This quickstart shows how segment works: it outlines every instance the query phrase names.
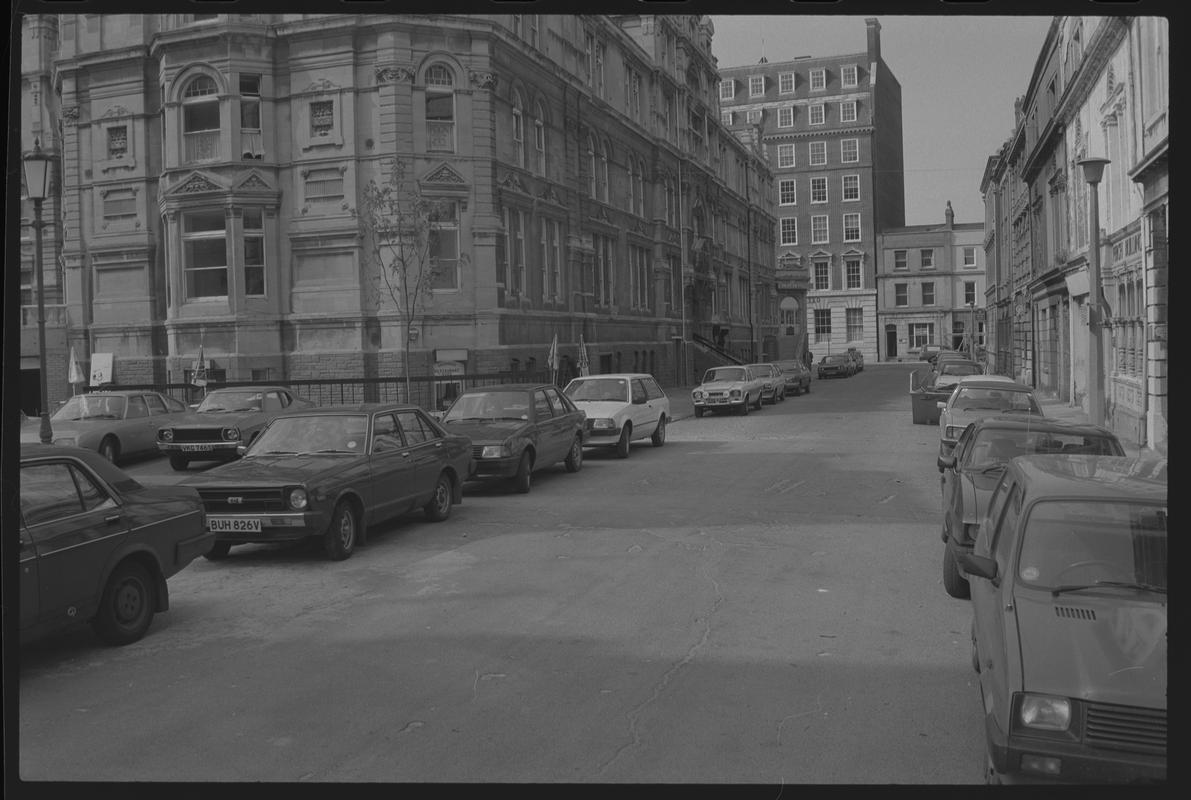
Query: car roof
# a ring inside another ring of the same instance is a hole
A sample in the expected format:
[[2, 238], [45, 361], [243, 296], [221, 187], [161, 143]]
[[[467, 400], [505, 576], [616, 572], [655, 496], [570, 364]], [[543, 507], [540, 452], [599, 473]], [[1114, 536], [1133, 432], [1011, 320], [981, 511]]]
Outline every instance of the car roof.
[[51, 457], [70, 457], [83, 462], [104, 480], [121, 491], [127, 491], [141, 485], [137, 481], [96, 451], [70, 446], [37, 443], [21, 443], [20, 458], [22, 462]]
[[241, 386], [223, 386], [212, 389], [207, 392], [208, 395], [219, 392], [230, 391], [246, 392], [259, 391], [286, 391], [293, 394], [294, 390], [284, 386], [272, 385], [245, 385]]
[[555, 388], [559, 388], [552, 384], [546, 383], [511, 383], [507, 384], [491, 384], [472, 387], [465, 390], [460, 393], [461, 396], [473, 393], [488, 392], [496, 390], [515, 391], [529, 391], [538, 389]]
[[1021, 414], [1006, 413], [991, 417], [983, 417], [971, 423], [974, 428], [981, 431], [989, 429], [1002, 430], [1016, 430], [1046, 432], [1058, 432], [1081, 435], [1107, 436], [1116, 439], [1116, 434], [1105, 427], [1086, 422], [1049, 417], [1042, 417], [1032, 414]]
[[624, 379], [653, 378], [652, 374], [642, 373], [612, 373], [608, 374], [595, 374], [583, 376], [578, 376], [572, 379], [572, 381], [580, 381], [596, 379]]
[[100, 397], [121, 396], [125, 397], [133, 395], [154, 394], [164, 394], [154, 389], [115, 389], [109, 390], [101, 389], [88, 392], [73, 396], [82, 397]]
[[956, 385], [968, 385], [972, 383], [981, 381], [999, 383], [997, 384], [1016, 383], [1014, 379], [1006, 376], [985, 374], [979, 375], [961, 376]]
[[986, 376], [963, 376], [967, 378], [977, 378], [977, 380], [967, 380], [961, 379], [956, 385], [957, 390], [961, 388], [984, 388], [1000, 390], [1034, 392], [1033, 387], [1010, 380], [1004, 380], [1003, 378]]
[[373, 402], [371, 403], [343, 404], [292, 409], [288, 409], [278, 416], [297, 416], [350, 413], [374, 413], [395, 410], [421, 409], [417, 405], [405, 403], [389, 403]]
[[1042, 496], [1061, 496], [1102, 500], [1133, 499], [1167, 503], [1167, 462], [1165, 458], [1146, 457], [1047, 454], [1016, 457], [1008, 463], [1021, 484], [1027, 498]]

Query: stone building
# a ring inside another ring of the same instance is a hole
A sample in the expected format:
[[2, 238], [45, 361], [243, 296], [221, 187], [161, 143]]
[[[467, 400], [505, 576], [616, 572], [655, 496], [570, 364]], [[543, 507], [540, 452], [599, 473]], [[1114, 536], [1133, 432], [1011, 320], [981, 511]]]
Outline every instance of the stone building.
[[[1105, 422], [1127, 441], [1165, 453], [1167, 405], [1167, 245], [1169, 33], [1167, 20], [1155, 17], [1062, 16], [1053, 18], [1026, 91], [1015, 104], [1016, 127], [1007, 142], [989, 161], [981, 184], [990, 236], [985, 242], [990, 274], [988, 293], [996, 369], [1088, 410], [1090, 392], [1098, 391], [1104, 400]], [[1092, 222], [1089, 216], [1091, 187], [1080, 163], [1089, 158], [1108, 159], [1098, 186], [1098, 259], [1103, 308], [1098, 374], [1089, 368]]]
[[973, 341], [977, 347], [986, 347], [985, 306], [986, 279], [983, 223], [955, 223], [953, 209], [948, 202], [942, 224], [887, 228], [878, 235], [877, 267], [878, 321], [882, 334], [882, 352], [886, 360], [914, 360], [923, 344], [937, 344], [958, 349]]
[[723, 68], [718, 93], [725, 126], [758, 130], [774, 171], [779, 263], [808, 272], [806, 321], [815, 355], [855, 346], [871, 361], [887, 357], [878, 323], [877, 242], [881, 230], [904, 226], [904, 183], [901, 86], [881, 57], [879, 20], [867, 19], [867, 48], [863, 52], [824, 56], [802, 56], [772, 63], [763, 57], [757, 64]]
[[[758, 147], [721, 126], [711, 23], [693, 15], [392, 15], [167, 13], [34, 15], [21, 20], [39, 44], [23, 62], [24, 149], [38, 131], [58, 159], [60, 226], [45, 265], [60, 269], [62, 349], [73, 346], [85, 366], [94, 354], [112, 354], [114, 383], [184, 383], [202, 352], [209, 379], [234, 381], [542, 370], [554, 335], [565, 363], [575, 364], [581, 337], [594, 372], [641, 370], [672, 384], [691, 374], [695, 335], [717, 325], [730, 332], [729, 348], [748, 358], [776, 352], [779, 306], [775, 273], [772, 175]], [[435, 200], [435, 280], [421, 314], [406, 319], [366, 241], [361, 208], [369, 182], [383, 183], [395, 160], [425, 198]], [[50, 371], [51, 399], [70, 393], [64, 376]]]

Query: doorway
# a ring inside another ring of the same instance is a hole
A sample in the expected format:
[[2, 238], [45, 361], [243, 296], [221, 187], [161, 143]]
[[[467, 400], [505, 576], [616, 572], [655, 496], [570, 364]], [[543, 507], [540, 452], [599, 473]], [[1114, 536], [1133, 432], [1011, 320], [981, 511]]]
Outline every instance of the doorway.
[[886, 358], [892, 360], [898, 356], [897, 337], [897, 330], [895, 324], [887, 324], [885, 327], [886, 343]]

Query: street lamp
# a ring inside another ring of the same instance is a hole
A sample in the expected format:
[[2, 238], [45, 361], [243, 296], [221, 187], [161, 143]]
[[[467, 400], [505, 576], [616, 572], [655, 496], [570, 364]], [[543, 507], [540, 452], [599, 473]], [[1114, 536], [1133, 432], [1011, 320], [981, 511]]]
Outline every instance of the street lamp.
[[52, 429], [49, 412], [45, 320], [42, 230], [45, 225], [42, 219], [42, 203], [49, 194], [51, 157], [41, 149], [39, 139], [35, 139], [33, 151], [24, 157], [23, 164], [26, 192], [34, 207], [35, 257], [33, 268], [36, 276], [37, 295], [40, 384], [40, 441], [44, 444], [52, 444]]
[[1089, 420], [1092, 424], [1101, 425], [1104, 421], [1104, 403], [1102, 337], [1103, 330], [1100, 317], [1101, 301], [1100, 249], [1098, 199], [1098, 185], [1102, 178], [1104, 167], [1110, 163], [1110, 159], [1091, 157], [1077, 162], [1083, 170], [1084, 179], [1089, 186], [1090, 251], [1088, 258], [1089, 284], [1088, 315], [1088, 372]]

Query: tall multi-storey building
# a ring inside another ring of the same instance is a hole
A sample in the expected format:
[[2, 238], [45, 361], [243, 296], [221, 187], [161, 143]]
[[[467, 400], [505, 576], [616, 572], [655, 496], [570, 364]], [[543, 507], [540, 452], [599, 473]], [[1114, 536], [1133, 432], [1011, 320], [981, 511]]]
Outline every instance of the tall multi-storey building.
[[871, 360], [887, 358], [878, 326], [877, 239], [881, 230], [904, 226], [904, 184], [901, 87], [881, 57], [879, 20], [868, 18], [866, 51], [821, 57], [803, 56], [791, 60], [730, 67], [720, 71], [719, 95], [724, 124], [734, 129], [758, 128], [774, 170], [779, 262], [808, 270], [807, 324], [815, 354], [855, 347]]
[[[1160, 17], [1054, 17], [1025, 93], [1015, 103], [1016, 128], [1004, 146], [989, 161], [981, 185], [991, 237], [986, 243], [991, 277], [987, 295], [991, 307], [997, 368], [1054, 395], [1090, 409], [1093, 392], [1103, 399], [1104, 422], [1130, 442], [1165, 453], [1167, 405], [1167, 180], [1169, 53], [1168, 22]], [[1102, 173], [1090, 180], [1084, 162], [1103, 158]], [[1095, 284], [1101, 286], [1100, 315], [1089, 314]], [[1091, 192], [1096, 192], [1099, 219], [1091, 220]], [[1098, 338], [1097, 359], [1089, 356]]]
[[[584, 340], [593, 371], [646, 370], [674, 383], [691, 374], [694, 335], [719, 327], [740, 358], [775, 352], [780, 306], [773, 259], [772, 175], [758, 145], [729, 133], [720, 123], [711, 21], [693, 15], [408, 15], [167, 13], [34, 15], [22, 20], [37, 42], [23, 63], [24, 148], [38, 135], [57, 160], [59, 199], [46, 210], [59, 226], [44, 265], [61, 271], [61, 373], [50, 364], [50, 399], [67, 394], [65, 352], [72, 344], [82, 362], [110, 353], [116, 383], [184, 383], [201, 352], [211, 380], [270, 380], [542, 369], [555, 335], [568, 372]], [[369, 247], [363, 214], [370, 182], [384, 183], [395, 161], [437, 209], [433, 217], [435, 278], [422, 313], [407, 320]]]
[[948, 202], [942, 224], [887, 228], [878, 235], [878, 318], [883, 337], [882, 352], [886, 360], [900, 360], [913, 356], [909, 351], [927, 344], [939, 344], [957, 349], [971, 342], [985, 348], [985, 283], [984, 223], [955, 223], [953, 210]]

